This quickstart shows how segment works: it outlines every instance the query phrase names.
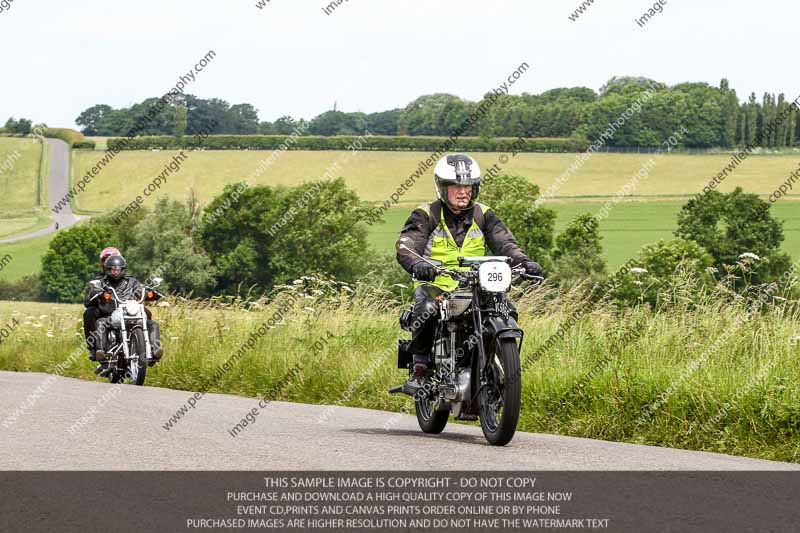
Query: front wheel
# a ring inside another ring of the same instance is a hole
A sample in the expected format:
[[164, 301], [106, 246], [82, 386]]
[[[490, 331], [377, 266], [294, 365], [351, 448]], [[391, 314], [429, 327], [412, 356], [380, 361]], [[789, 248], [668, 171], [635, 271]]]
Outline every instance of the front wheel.
[[147, 370], [146, 347], [143, 330], [139, 329], [134, 329], [131, 334], [131, 341], [130, 352], [131, 356], [137, 355], [128, 361], [128, 371], [132, 384], [139, 386], [144, 385]]
[[515, 433], [519, 417], [521, 401], [521, 380], [510, 378], [519, 374], [520, 370], [520, 362], [519, 349], [514, 338], [498, 340], [493, 350], [487, 350], [487, 356], [490, 361], [484, 376], [485, 383], [480, 392], [480, 422], [485, 437], [492, 445], [503, 446], [511, 441]]

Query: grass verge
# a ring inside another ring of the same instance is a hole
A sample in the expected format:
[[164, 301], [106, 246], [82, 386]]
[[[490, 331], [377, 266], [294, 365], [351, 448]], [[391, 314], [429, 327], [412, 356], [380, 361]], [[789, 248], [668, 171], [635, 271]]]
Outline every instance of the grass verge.
[[[753, 316], [739, 304], [710, 296], [696, 306], [678, 303], [671, 311], [656, 312], [640, 308], [621, 316], [603, 305], [578, 320], [565, 336], [524, 372], [521, 430], [706, 451], [793, 462], [800, 462], [800, 346], [798, 342], [800, 317], [796, 308], [785, 303]], [[180, 303], [154, 309], [165, 339], [166, 359], [148, 373], [148, 385], [191, 391], [200, 390], [307, 403], [354, 406], [392, 411], [411, 408], [410, 398], [388, 395], [386, 389], [403, 381], [404, 372], [396, 369], [397, 307], [372, 291], [339, 287], [335, 290], [315, 285], [219, 379], [212, 378], [217, 368], [228, 360], [279, 307], [278, 301], [244, 305], [209, 302]], [[19, 371], [49, 371], [82, 343], [79, 306], [0, 302], [0, 325], [16, 318], [21, 324], [0, 347], [0, 369]], [[547, 342], [583, 302], [573, 294], [559, 297], [541, 291], [515, 295], [526, 332], [523, 360]], [[96, 380], [90, 363], [83, 359], [66, 369], [67, 376]], [[238, 420], [220, 420], [220, 432]], [[652, 416], [643, 416], [650, 405]]]

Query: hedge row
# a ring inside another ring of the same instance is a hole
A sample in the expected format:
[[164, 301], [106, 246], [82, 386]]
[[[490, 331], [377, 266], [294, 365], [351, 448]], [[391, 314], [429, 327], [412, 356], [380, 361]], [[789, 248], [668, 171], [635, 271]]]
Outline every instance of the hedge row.
[[[180, 138], [169, 136], [140, 137], [129, 140], [118, 138], [108, 139], [107, 147], [116, 151], [127, 150], [182, 149], [233, 150], [274, 150], [279, 149], [302, 150], [346, 150], [353, 146], [354, 141], [360, 140], [361, 146], [355, 145], [358, 149], [382, 151], [439, 151], [448, 140], [446, 137], [406, 136], [371, 136], [367, 137], [345, 136], [307, 136], [293, 137], [288, 141], [286, 135], [212, 135], [207, 137], [187, 136]], [[566, 138], [529, 138], [525, 139], [464, 137], [455, 141], [454, 145], [447, 147], [447, 151], [490, 152], [505, 152], [514, 149], [520, 152], [573, 152], [582, 151], [588, 148], [588, 142], [580, 139]]]
[[47, 138], [54, 138], [62, 140], [71, 146], [74, 146], [75, 144], [85, 140], [85, 137], [79, 132], [75, 130], [66, 128], [43, 128], [42, 135]]
[[75, 143], [71, 146], [75, 149], [81, 149], [94, 150], [96, 146], [96, 142], [88, 139], [83, 140]]

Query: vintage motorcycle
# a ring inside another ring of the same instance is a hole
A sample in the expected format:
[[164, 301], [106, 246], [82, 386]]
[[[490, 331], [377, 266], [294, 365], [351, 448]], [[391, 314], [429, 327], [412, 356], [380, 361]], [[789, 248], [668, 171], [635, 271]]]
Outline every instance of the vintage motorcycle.
[[[397, 249], [410, 253], [434, 266], [438, 275], [447, 275], [458, 281], [458, 288], [437, 298], [437, 305], [440, 316], [434, 340], [432, 359], [433, 365], [421, 386], [416, 386], [410, 381], [391, 389], [389, 393], [403, 393], [414, 397], [418, 424], [425, 433], [441, 433], [446, 426], [451, 410], [456, 420], [475, 420], [479, 418], [485, 438], [493, 445], [503, 446], [510, 442], [516, 430], [521, 404], [520, 353], [524, 332], [518, 325], [505, 295], [512, 282], [512, 275], [517, 274], [520, 278], [541, 281], [541, 277], [527, 275], [523, 267], [511, 268], [511, 258], [500, 256], [458, 257], [459, 265], [470, 270], [450, 270], [442, 267], [440, 262], [421, 256], [401, 242]], [[398, 367], [413, 373], [413, 355], [409, 350], [410, 340], [399, 340]], [[414, 318], [410, 310], [403, 310], [400, 321], [402, 329], [412, 332]]]
[[101, 334], [108, 335], [106, 345], [108, 349], [97, 374], [109, 378], [110, 383], [120, 383], [127, 379], [132, 383], [140, 386], [144, 384], [147, 370], [156, 361], [152, 358], [153, 350], [149, 337], [144, 302], [157, 300], [165, 296], [156, 290], [163, 280], [159, 278], [154, 278], [151, 285], [143, 285], [139, 300], [130, 299], [126, 300], [121, 299], [113, 287], [100, 280], [93, 280], [89, 283], [100, 292], [90, 299], [100, 298], [113, 301], [116, 306], [109, 319], [110, 327], [101, 329]]

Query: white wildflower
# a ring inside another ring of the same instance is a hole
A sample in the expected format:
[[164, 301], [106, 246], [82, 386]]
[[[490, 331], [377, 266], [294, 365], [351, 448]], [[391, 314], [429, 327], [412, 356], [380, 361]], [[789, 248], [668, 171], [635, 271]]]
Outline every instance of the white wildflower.
[[48, 331], [46, 334], [47, 337], [49, 338], [53, 338], [54, 336], [52, 332]]
[[343, 289], [351, 293], [355, 292], [354, 291], [353, 289], [347, 286], [342, 286], [342, 290]]
[[294, 286], [295, 285], [299, 285], [303, 283], [304, 282], [300, 279], [297, 279], [293, 281]]
[[740, 254], [739, 257], [740, 260], [745, 259], [749, 259], [755, 261], [759, 261], [761, 258], [757, 255], [753, 253], [747, 252]]
[[634, 267], [630, 269], [631, 272], [637, 274], [641, 274], [648, 273], [648, 270], [640, 267]]

